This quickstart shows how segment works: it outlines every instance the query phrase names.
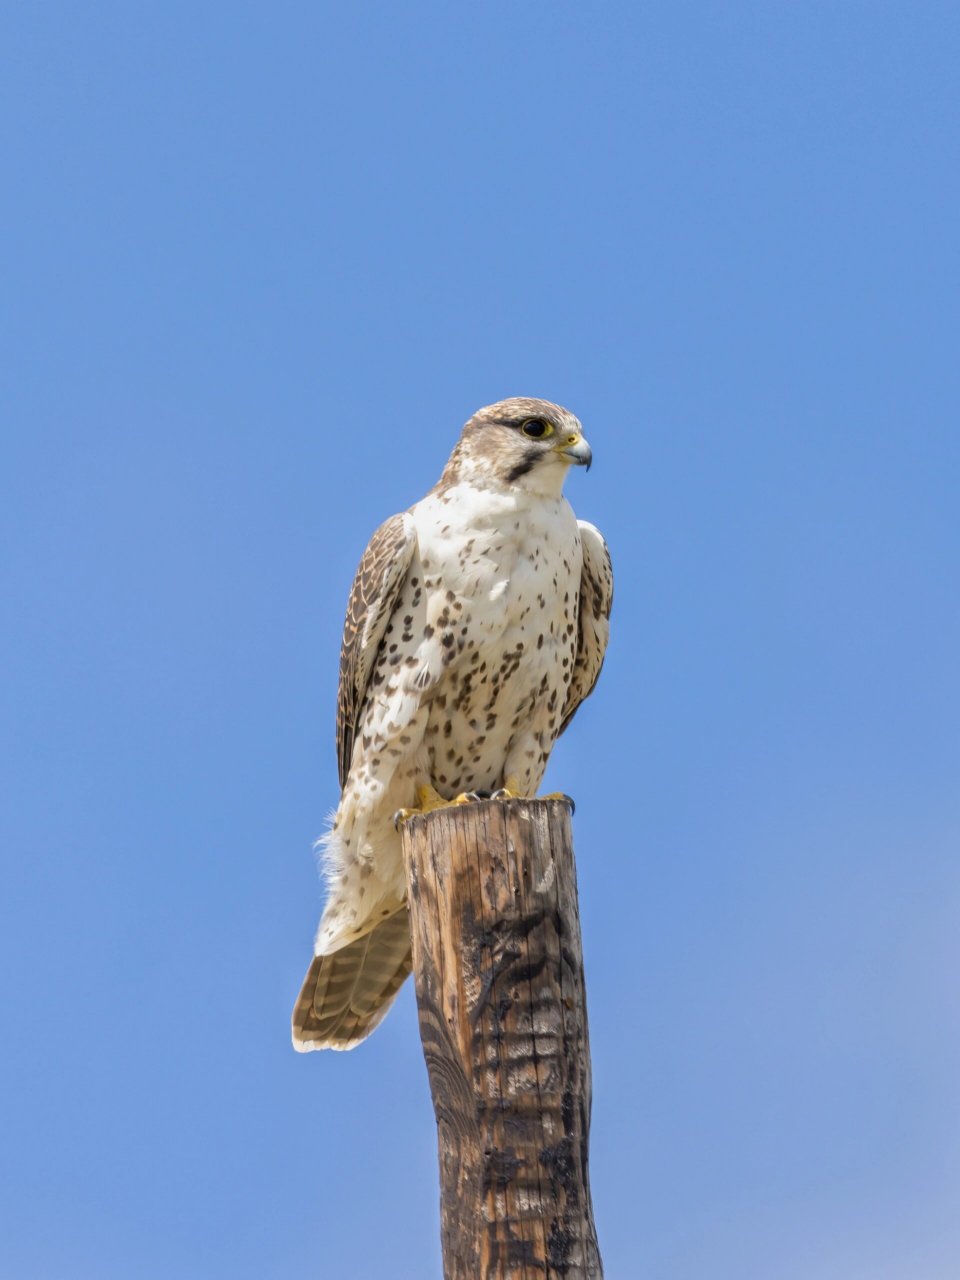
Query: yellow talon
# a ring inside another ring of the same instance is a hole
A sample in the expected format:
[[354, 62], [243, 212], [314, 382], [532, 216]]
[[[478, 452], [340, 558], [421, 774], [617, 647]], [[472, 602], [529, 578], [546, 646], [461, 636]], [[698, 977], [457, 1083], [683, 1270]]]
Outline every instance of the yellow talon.
[[[527, 798], [520, 789], [519, 780], [513, 775], [508, 775], [505, 779], [505, 786], [494, 792], [492, 798], [500, 800], [518, 799]], [[575, 810], [575, 804], [571, 797], [564, 793], [554, 792], [538, 798], [546, 800], [560, 800], [569, 806], [572, 814]]]
[[416, 806], [400, 809], [393, 815], [393, 822], [396, 829], [404, 822], [413, 817], [433, 812], [441, 809], [474, 802], [481, 797], [473, 793], [462, 793], [452, 800], [446, 800], [430, 783], [416, 786], [415, 792]]
[[571, 796], [565, 793], [557, 792], [547, 794], [539, 798], [546, 800], [558, 800], [563, 802], [570, 807], [571, 816], [575, 812], [575, 803]]
[[[445, 808], [464, 805], [490, 798], [495, 800], [528, 799], [521, 790], [519, 780], [515, 775], [508, 775], [505, 779], [505, 786], [493, 792], [463, 792], [451, 800], [447, 800], [430, 784], [418, 785], [415, 790], [416, 806], [399, 809], [393, 816], [394, 827], [399, 830], [402, 823], [413, 817], [433, 812]], [[556, 792], [539, 798], [549, 800], [560, 800], [569, 805], [572, 813], [575, 804], [567, 794]]]

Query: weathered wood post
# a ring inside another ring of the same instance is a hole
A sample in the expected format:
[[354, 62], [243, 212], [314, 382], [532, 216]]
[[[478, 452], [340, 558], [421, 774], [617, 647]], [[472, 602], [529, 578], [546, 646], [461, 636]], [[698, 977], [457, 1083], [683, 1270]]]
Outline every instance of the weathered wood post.
[[577, 894], [568, 806], [561, 800], [489, 800], [410, 817], [402, 826], [420, 1029], [437, 1120], [441, 1184], [441, 1229], [445, 1280], [593, 1280], [602, 1276], [588, 1181], [588, 1140], [591, 1098], [590, 1065]]

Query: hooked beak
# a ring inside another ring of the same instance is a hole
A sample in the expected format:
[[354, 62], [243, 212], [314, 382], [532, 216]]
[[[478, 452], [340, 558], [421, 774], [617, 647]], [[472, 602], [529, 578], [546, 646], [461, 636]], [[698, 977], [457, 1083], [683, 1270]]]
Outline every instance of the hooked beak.
[[565, 461], [571, 464], [585, 466], [588, 471], [592, 461], [592, 451], [586, 439], [580, 434], [568, 436], [556, 445], [555, 449]]

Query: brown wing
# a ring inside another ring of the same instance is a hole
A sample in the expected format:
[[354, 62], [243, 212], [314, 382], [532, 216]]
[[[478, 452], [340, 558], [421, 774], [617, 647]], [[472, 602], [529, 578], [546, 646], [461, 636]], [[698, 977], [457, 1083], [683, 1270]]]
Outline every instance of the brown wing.
[[407, 512], [390, 517], [377, 529], [360, 561], [348, 601], [341, 649], [336, 734], [340, 787], [344, 786], [350, 765], [356, 729], [361, 717], [369, 680], [379, 648], [411, 563], [416, 543], [413, 517]]
[[578, 620], [578, 646], [571, 682], [568, 690], [559, 732], [564, 732], [582, 701], [591, 693], [600, 674], [609, 637], [609, 621], [613, 599], [613, 579], [611, 559], [604, 538], [593, 525], [584, 521], [578, 521], [583, 551], [583, 566], [580, 586]]

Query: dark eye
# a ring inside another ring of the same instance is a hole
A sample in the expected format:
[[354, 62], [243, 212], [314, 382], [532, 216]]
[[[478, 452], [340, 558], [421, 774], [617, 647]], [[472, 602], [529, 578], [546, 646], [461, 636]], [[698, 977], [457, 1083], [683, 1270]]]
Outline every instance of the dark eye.
[[523, 434], [531, 438], [538, 439], [544, 438], [552, 434], [553, 428], [551, 424], [542, 419], [535, 419], [526, 420], [522, 423], [520, 428]]

